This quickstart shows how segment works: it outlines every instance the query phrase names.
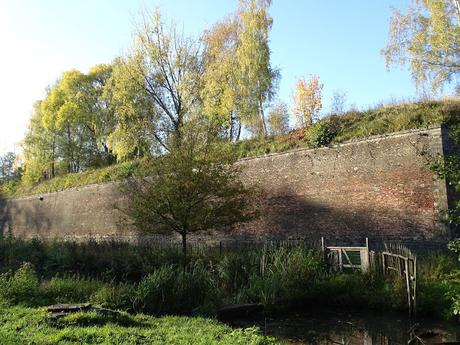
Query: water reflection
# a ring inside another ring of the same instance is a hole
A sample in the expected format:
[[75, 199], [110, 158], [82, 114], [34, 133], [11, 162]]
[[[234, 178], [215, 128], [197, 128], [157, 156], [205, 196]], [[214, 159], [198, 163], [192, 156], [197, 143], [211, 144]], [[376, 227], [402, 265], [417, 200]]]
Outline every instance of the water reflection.
[[266, 318], [264, 322], [255, 322], [266, 334], [274, 336], [288, 344], [303, 345], [391, 345], [424, 344], [428, 345], [441, 344], [460, 344], [460, 325], [455, 323], [440, 322], [426, 319], [418, 320], [416, 324], [406, 319], [404, 315], [383, 313], [359, 313], [331, 312], [323, 311], [290, 315], [284, 317]]

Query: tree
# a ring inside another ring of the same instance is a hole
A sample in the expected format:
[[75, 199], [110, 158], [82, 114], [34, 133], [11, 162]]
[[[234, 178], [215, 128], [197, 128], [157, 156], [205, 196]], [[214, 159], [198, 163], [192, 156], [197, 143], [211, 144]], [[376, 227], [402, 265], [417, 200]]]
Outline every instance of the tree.
[[56, 132], [48, 129], [44, 126], [43, 121], [42, 102], [39, 101], [34, 104], [34, 110], [31, 118], [29, 122], [28, 130], [22, 143], [24, 159], [24, 172], [23, 179], [26, 184], [30, 185], [38, 182], [43, 179], [55, 177], [55, 165], [57, 158], [57, 153]]
[[241, 0], [238, 16], [239, 20], [239, 42], [236, 52], [236, 57], [238, 64], [238, 74], [239, 72], [238, 84], [243, 122], [252, 128], [253, 134], [260, 135], [268, 135], [268, 130], [265, 115], [265, 108], [274, 95], [276, 82], [279, 77], [279, 71], [271, 66], [270, 61], [270, 50], [268, 44], [268, 35], [272, 25], [272, 19], [268, 13], [268, 8], [270, 4], [270, 0]]
[[177, 233], [181, 236], [184, 258], [186, 263], [187, 238], [189, 234], [214, 228], [230, 226], [235, 223], [248, 221], [256, 215], [252, 198], [253, 190], [244, 186], [240, 179], [241, 166], [234, 164], [236, 157], [230, 150], [230, 146], [217, 142], [214, 136], [207, 133], [203, 133], [188, 124], [188, 131], [182, 131], [180, 138], [176, 137], [171, 143], [169, 153], [152, 159], [145, 177], [139, 176], [133, 177], [121, 187], [127, 198], [127, 207], [122, 209], [141, 234], [153, 233], [166, 234]]
[[203, 37], [204, 47], [204, 64], [205, 68], [203, 76], [203, 87], [201, 91], [203, 102], [203, 111], [217, 126], [221, 128], [222, 136], [227, 138], [229, 141], [238, 140], [241, 132], [241, 114], [239, 104], [240, 99], [238, 85], [238, 62], [235, 58], [237, 49], [239, 43], [238, 32], [238, 24], [236, 18], [230, 18], [218, 23], [204, 33]]
[[387, 67], [396, 64], [409, 64], [412, 74], [418, 89], [427, 81], [434, 91], [440, 89], [446, 82], [450, 82], [456, 78], [460, 70], [460, 9], [458, 0], [413, 0], [405, 14], [394, 8], [390, 22], [389, 40], [382, 52], [386, 59]]
[[[155, 12], [151, 18], [145, 18], [142, 24], [138, 28], [134, 46], [131, 51], [122, 61], [123, 66], [118, 70], [118, 85], [115, 90], [122, 95], [114, 95], [119, 99], [125, 97], [122, 107], [131, 107], [128, 111], [130, 117], [139, 116], [139, 121], [147, 125], [154, 141], [155, 140], [164, 150], [169, 151], [169, 139], [173, 136], [180, 137], [182, 128], [187, 121], [197, 113], [201, 105], [200, 92], [201, 75], [203, 71], [200, 45], [194, 40], [179, 33], [174, 26], [167, 27], [161, 19], [159, 12]], [[148, 108], [140, 115], [132, 112], [133, 107], [138, 101]], [[125, 86], [132, 91], [131, 95], [124, 92]], [[123, 117], [127, 116], [126, 111]]]
[[3, 184], [17, 177], [15, 173], [14, 164], [16, 159], [16, 155], [12, 152], [8, 152], [1, 156], [0, 157], [0, 184]]
[[346, 102], [346, 92], [337, 90], [333, 94], [331, 100], [331, 114], [340, 115], [344, 113], [345, 112]]
[[113, 72], [104, 89], [103, 97], [110, 101], [110, 106], [113, 110], [115, 124], [113, 130], [108, 137], [108, 145], [118, 160], [123, 160], [141, 157], [147, 155], [156, 148], [160, 144], [155, 140], [156, 130], [155, 126], [158, 116], [156, 111], [151, 102], [150, 97], [144, 88], [141, 81], [133, 78], [127, 65], [126, 61], [124, 62], [120, 59], [116, 59], [113, 64]]
[[293, 102], [292, 111], [298, 127], [311, 126], [314, 120], [316, 120], [319, 113], [322, 108], [322, 93], [323, 85], [320, 81], [318, 76], [314, 75], [311, 75], [308, 81], [304, 78], [298, 79], [293, 97]]
[[270, 108], [268, 120], [269, 127], [271, 135], [279, 135], [286, 134], [289, 130], [289, 115], [287, 106], [283, 101], [278, 101]]

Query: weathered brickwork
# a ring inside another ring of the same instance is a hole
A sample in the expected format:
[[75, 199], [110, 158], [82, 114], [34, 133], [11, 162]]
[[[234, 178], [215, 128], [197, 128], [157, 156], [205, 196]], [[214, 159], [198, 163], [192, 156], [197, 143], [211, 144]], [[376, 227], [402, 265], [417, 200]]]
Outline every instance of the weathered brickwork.
[[[323, 236], [330, 238], [363, 238], [446, 239], [451, 235], [441, 220], [441, 210], [446, 209], [448, 200], [445, 182], [436, 178], [427, 166], [428, 158], [447, 151], [441, 128], [432, 129], [397, 133], [315, 150], [300, 150], [243, 160], [239, 164], [244, 165], [244, 182], [250, 184], [257, 183], [263, 192], [262, 203], [262, 218], [251, 223], [239, 226], [230, 233], [221, 231], [198, 235], [205, 238], [242, 237], [254, 239], [269, 238], [309, 238]], [[24, 198], [4, 201], [0, 210], [0, 227], [16, 236], [67, 237], [129, 237], [135, 235], [135, 231], [122, 221], [120, 214], [114, 207], [122, 199], [115, 183], [78, 188], [44, 195]]]

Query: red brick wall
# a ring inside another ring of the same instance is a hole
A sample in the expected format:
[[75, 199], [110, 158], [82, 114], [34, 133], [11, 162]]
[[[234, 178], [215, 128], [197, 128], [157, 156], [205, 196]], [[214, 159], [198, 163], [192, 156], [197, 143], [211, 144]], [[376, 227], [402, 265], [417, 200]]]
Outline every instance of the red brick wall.
[[[259, 220], [237, 227], [231, 234], [219, 232], [207, 234], [213, 238], [242, 237], [254, 239], [281, 237], [312, 238], [319, 237], [357, 239], [365, 238], [440, 239], [447, 237], [449, 232], [440, 221], [440, 210], [447, 207], [445, 182], [436, 179], [427, 166], [427, 158], [443, 152], [441, 130], [437, 129], [399, 133], [315, 150], [300, 150], [243, 160], [239, 164], [244, 165], [244, 181], [250, 184], [257, 183], [263, 191], [262, 216]], [[122, 237], [135, 235], [120, 219], [120, 214], [113, 207], [121, 198], [115, 183], [100, 185], [95, 185], [43, 195], [43, 200], [39, 201], [39, 196], [4, 201], [0, 211], [0, 228], [19, 236], [66, 237]], [[208, 237], [204, 233], [198, 237]]]

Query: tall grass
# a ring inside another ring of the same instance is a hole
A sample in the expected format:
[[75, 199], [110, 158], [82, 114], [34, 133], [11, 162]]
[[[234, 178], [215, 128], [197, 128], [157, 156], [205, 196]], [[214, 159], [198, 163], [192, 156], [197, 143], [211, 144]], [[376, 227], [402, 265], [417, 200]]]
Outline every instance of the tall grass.
[[[117, 243], [75, 243], [57, 242], [47, 243], [9, 239], [0, 241], [0, 301], [12, 305], [38, 306], [57, 303], [89, 302], [109, 308], [151, 314], [181, 314], [198, 313], [212, 315], [219, 306], [230, 303], [262, 302], [269, 311], [321, 306], [385, 309], [390, 310], [405, 310], [407, 301], [404, 282], [400, 277], [383, 275], [378, 271], [365, 274], [357, 273], [348, 274], [329, 271], [317, 250], [302, 246], [267, 245], [261, 248], [219, 251], [198, 251], [191, 255], [190, 263], [185, 271], [181, 264], [180, 248], [161, 249]], [[454, 306], [460, 295], [460, 267], [456, 259], [443, 254], [430, 254], [419, 260], [418, 299], [419, 312], [441, 316], [452, 315]]]

